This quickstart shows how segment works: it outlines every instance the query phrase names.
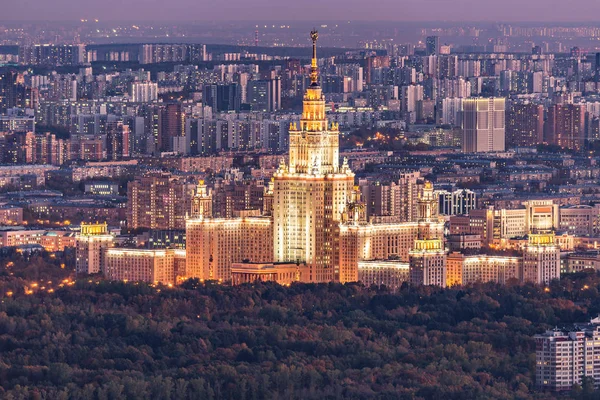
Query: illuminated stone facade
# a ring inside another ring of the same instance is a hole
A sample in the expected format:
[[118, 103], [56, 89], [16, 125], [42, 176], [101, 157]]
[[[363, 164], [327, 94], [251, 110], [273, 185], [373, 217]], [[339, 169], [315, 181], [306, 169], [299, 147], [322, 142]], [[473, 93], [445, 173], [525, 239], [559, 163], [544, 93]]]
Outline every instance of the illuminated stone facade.
[[219, 218], [210, 219], [201, 217], [194, 219], [188, 219], [186, 227], [186, 277], [190, 278], [194, 277], [203, 280], [214, 280], [229, 281], [231, 277], [231, 265], [246, 260], [250, 262], [272, 262], [273, 254], [272, 240], [273, 234], [272, 220], [267, 217]]
[[473, 255], [466, 255], [459, 253], [450, 253], [447, 258], [447, 272], [446, 285], [449, 287], [456, 285], [466, 285], [478, 282], [494, 282], [502, 284], [506, 284], [510, 279], [518, 279], [522, 263], [522, 257], [513, 257], [481, 254]]
[[294, 282], [309, 282], [309, 269], [306, 264], [286, 263], [234, 263], [231, 268], [232, 284], [236, 285], [258, 281], [264, 282], [269, 281], [277, 282], [282, 285], [289, 285]]
[[76, 272], [79, 274], [91, 274], [101, 272], [102, 260], [103, 254], [102, 250], [108, 247], [112, 247], [114, 238], [108, 231], [106, 223], [100, 224], [86, 224], [82, 223], [80, 235], [77, 239], [76, 250]]
[[384, 286], [390, 289], [395, 290], [399, 289], [403, 283], [409, 281], [409, 263], [393, 260], [387, 260], [383, 261], [358, 261], [358, 279], [366, 286], [374, 285], [378, 287]]
[[529, 234], [528, 243], [524, 250], [523, 259], [523, 265], [521, 277], [521, 282], [530, 282], [538, 284], [548, 284], [554, 279], [560, 279], [560, 249], [556, 243], [555, 236], [553, 233], [542, 233], [538, 234]]
[[446, 286], [446, 254], [443, 241], [442, 239], [420, 239], [415, 242], [414, 249], [409, 252], [410, 282], [413, 285], [430, 285], [444, 287]]
[[313, 55], [310, 74], [311, 84], [304, 95], [302, 116], [298, 127], [294, 122], [289, 128], [289, 161], [287, 166], [283, 161], [273, 176], [273, 214], [274, 234], [273, 238], [274, 262], [305, 262], [310, 268], [309, 280], [313, 282], [327, 282], [341, 279], [339, 271], [339, 225], [354, 187], [354, 175], [345, 161], [340, 167], [339, 158], [339, 132], [337, 124], [329, 124], [325, 112], [325, 100], [318, 82], [316, 51], [317, 32], [310, 32], [313, 43]]
[[202, 179], [198, 184], [194, 195], [192, 201], [190, 217], [195, 218], [201, 217], [210, 218], [213, 216], [212, 204], [213, 200], [211, 191], [207, 187], [204, 181]]
[[[437, 241], [440, 252], [444, 253], [443, 238], [443, 222], [439, 221], [437, 199], [433, 194], [433, 186], [427, 181], [417, 201], [417, 175], [404, 176], [411, 204], [402, 223], [385, 223], [367, 222], [365, 205], [362, 201], [360, 189], [354, 186], [354, 175], [345, 159], [341, 164], [339, 158], [339, 132], [337, 124], [329, 124], [325, 114], [325, 100], [319, 85], [316, 55], [317, 32], [312, 32], [313, 54], [310, 77], [311, 83], [304, 96], [303, 112], [299, 124], [292, 123], [289, 132], [289, 155], [287, 164], [283, 159], [264, 194], [263, 217], [251, 217], [214, 219], [198, 216], [187, 221], [187, 276], [238, 283], [266, 279], [287, 282], [288, 276], [278, 276], [277, 265], [306, 265], [307, 273], [302, 273], [302, 282], [354, 282], [359, 280], [359, 261], [390, 260], [408, 263], [411, 251], [419, 240]], [[443, 286], [445, 282], [444, 274], [440, 272], [439, 276], [427, 280]]]
[[115, 248], [104, 249], [103, 264], [104, 277], [110, 280], [133, 281], [137, 281], [150, 283], [175, 284], [181, 281], [181, 279], [185, 272], [185, 263], [186, 257], [185, 250], [177, 249], [163, 249], [159, 250], [141, 249]]
[[415, 241], [418, 237], [418, 222], [410, 223], [386, 224], [341, 224], [340, 229], [340, 282], [351, 282], [359, 280], [358, 267], [360, 261], [396, 259], [407, 263], [409, 259], [409, 251], [413, 248]]
[[[408, 263], [410, 259], [410, 252], [414, 250], [419, 240], [437, 240], [443, 243], [444, 223], [439, 221], [437, 201], [433, 194], [433, 187], [430, 182], [426, 182], [416, 205], [418, 221], [398, 223], [381, 223], [365, 222], [363, 217], [349, 217], [340, 226], [340, 282], [349, 282], [360, 280], [359, 273], [359, 265], [361, 261], [392, 260]], [[355, 201], [349, 203], [349, 206], [355, 206], [360, 204]]]

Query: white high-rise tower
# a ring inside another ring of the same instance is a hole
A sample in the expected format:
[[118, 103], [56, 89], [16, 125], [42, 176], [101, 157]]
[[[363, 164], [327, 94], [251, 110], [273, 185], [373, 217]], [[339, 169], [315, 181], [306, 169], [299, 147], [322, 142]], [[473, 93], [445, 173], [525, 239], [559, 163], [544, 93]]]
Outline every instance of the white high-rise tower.
[[468, 153], [505, 151], [505, 98], [470, 98], [463, 100], [463, 122], [462, 151]]

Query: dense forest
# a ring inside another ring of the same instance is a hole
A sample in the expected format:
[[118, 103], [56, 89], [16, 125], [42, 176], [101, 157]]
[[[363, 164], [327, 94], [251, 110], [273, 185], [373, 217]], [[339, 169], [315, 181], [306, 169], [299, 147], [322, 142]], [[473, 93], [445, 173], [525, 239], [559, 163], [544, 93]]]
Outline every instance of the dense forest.
[[[600, 312], [600, 277], [594, 273], [570, 275], [546, 289], [534, 286], [502, 286], [491, 284], [452, 289], [403, 287], [398, 293], [354, 284], [296, 284], [286, 287], [268, 283], [234, 287], [191, 280], [176, 288], [154, 287], [143, 284], [110, 282], [86, 278], [49, 291], [28, 292], [17, 287], [26, 279], [16, 270], [24, 262], [11, 264], [0, 276], [0, 399], [307, 399], [549, 399], [559, 395], [536, 392], [534, 381], [535, 357], [533, 335], [555, 325], [586, 320]], [[574, 389], [568, 396], [583, 399], [597, 397], [588, 384]], [[62, 271], [49, 260], [32, 261]], [[4, 295], [9, 287], [12, 295]]]

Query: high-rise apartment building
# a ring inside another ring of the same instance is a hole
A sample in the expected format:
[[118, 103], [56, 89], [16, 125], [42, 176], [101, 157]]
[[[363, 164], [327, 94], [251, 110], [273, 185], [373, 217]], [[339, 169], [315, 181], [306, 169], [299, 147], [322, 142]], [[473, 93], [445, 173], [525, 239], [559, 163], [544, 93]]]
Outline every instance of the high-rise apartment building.
[[428, 36], [426, 39], [426, 55], [428, 56], [435, 55], [439, 55], [440, 46], [439, 37], [440, 36]]
[[108, 160], [117, 161], [129, 157], [129, 126], [120, 121], [112, 121], [106, 123], [106, 157]]
[[134, 82], [130, 84], [129, 91], [130, 98], [132, 102], [137, 102], [146, 103], [156, 101], [158, 98], [158, 84], [151, 82]]
[[555, 328], [542, 334], [535, 335], [536, 349], [536, 386], [540, 389], [554, 391], [571, 391], [574, 385], [581, 385], [584, 377], [592, 378], [597, 389], [600, 382], [600, 359], [597, 355], [600, 351], [600, 318], [594, 318], [587, 324], [576, 324], [571, 327], [564, 329]]
[[401, 173], [398, 180], [398, 184], [400, 191], [400, 217], [401, 221], [411, 222], [412, 221], [417, 221], [418, 215], [418, 207], [417, 209], [419, 194], [419, 189], [418, 180], [420, 179], [421, 175], [419, 171], [415, 171], [411, 172], [405, 172]]
[[278, 77], [273, 79], [252, 81], [248, 82], [246, 88], [246, 102], [251, 105], [253, 111], [266, 112], [273, 112], [278, 111], [281, 107], [281, 79]]
[[47, 133], [39, 133], [35, 134], [35, 164], [44, 164], [61, 165], [68, 160], [68, 151], [67, 140], [57, 138], [55, 134], [45, 132]]
[[19, 50], [19, 63], [26, 65], [63, 66], [75, 65], [79, 65], [85, 62], [86, 51], [84, 44], [68, 45], [37, 44], [28, 46], [21, 46]]
[[169, 174], [150, 174], [138, 178], [128, 183], [127, 223], [129, 228], [134, 229], [140, 228], [161, 229], [185, 229], [185, 215], [191, 211], [191, 206], [195, 191], [195, 186]]
[[545, 128], [546, 142], [550, 144], [554, 144], [564, 148], [579, 150], [583, 149], [585, 145], [585, 116], [586, 110], [584, 105], [568, 104], [560, 104], [549, 107]]
[[417, 111], [417, 106], [418, 102], [423, 100], [424, 93], [423, 90], [423, 86], [419, 85], [410, 85], [402, 87], [401, 102], [401, 108], [403, 112], [409, 113]]
[[543, 142], [544, 116], [544, 106], [536, 104], [511, 104], [508, 108], [506, 116], [506, 143], [507, 147], [512, 146], [535, 146]]
[[165, 62], [185, 62], [196, 63], [200, 61], [207, 61], [208, 57], [206, 50], [206, 46], [202, 44], [163, 44], [141, 44], [138, 53], [138, 60], [140, 64], [158, 63]]
[[[8, 164], [43, 164], [62, 165], [65, 161], [69, 159], [69, 140], [57, 139], [55, 135], [47, 132], [43, 133], [24, 132], [20, 133], [8, 133], [0, 132], [0, 162]], [[98, 156], [102, 158], [101, 145], [101, 141], [97, 141], [100, 146]]]
[[438, 107], [437, 111], [439, 123], [444, 125], [461, 126], [462, 122], [462, 106], [463, 98], [444, 98], [438, 103]]
[[[336, 66], [336, 73], [344, 77], [349, 80], [348, 85], [349, 85], [348, 90], [351, 92], [363, 92], [363, 67], [357, 64], [342, 64]], [[414, 83], [412, 81], [408, 83]]]
[[245, 181], [234, 181], [227, 183], [219, 183], [215, 185], [212, 195], [213, 199], [213, 216], [223, 218], [231, 218], [237, 215], [241, 211], [255, 210], [259, 212], [263, 211], [264, 200], [263, 199], [265, 189], [262, 181], [258, 180], [249, 180]]
[[182, 140], [185, 136], [185, 114], [181, 103], [168, 103], [165, 107], [160, 109], [160, 130], [159, 151], [173, 151], [175, 148], [176, 140]]
[[7, 109], [15, 107], [16, 103], [16, 89], [18, 77], [18, 72], [15, 70], [10, 70], [0, 74], [0, 111], [4, 113]]
[[475, 98], [463, 99], [463, 124], [462, 147], [463, 152], [472, 153], [480, 152], [505, 151], [505, 98], [491, 98]]
[[366, 216], [368, 220], [373, 220], [381, 222], [409, 222], [417, 220], [417, 203], [419, 187], [418, 180], [421, 174], [417, 171], [401, 173], [397, 182], [392, 182], [388, 184], [384, 184], [377, 182], [360, 183], [360, 190], [365, 204]]
[[238, 112], [240, 109], [242, 94], [241, 96], [242, 89], [240, 84], [234, 83], [229, 84], [209, 85], [203, 86], [203, 104], [211, 107], [214, 112], [225, 112], [234, 111]]
[[466, 189], [459, 189], [451, 192], [444, 190], [436, 191], [435, 194], [438, 198], [439, 204], [439, 213], [443, 215], [464, 215], [469, 214], [470, 211], [477, 208], [476, 192]]
[[162, 146], [161, 139], [161, 121], [164, 109], [164, 105], [144, 105], [141, 111], [144, 119], [143, 126], [143, 134], [138, 147], [145, 152], [151, 154], [155, 154], [159, 152]]
[[371, 84], [374, 79], [374, 70], [378, 68], [390, 68], [390, 56], [372, 56], [367, 58], [366, 59], [365, 78], [366, 84]]
[[10, 70], [0, 74], [0, 112], [5, 112], [9, 109], [15, 107], [17, 104], [17, 88], [19, 83], [20, 77], [17, 71], [13, 70]]
[[396, 217], [397, 221], [400, 222], [400, 213], [399, 211], [401, 202], [399, 186], [393, 182], [389, 184], [382, 184], [379, 182], [369, 183], [360, 185], [360, 189], [366, 206], [366, 215], [368, 219], [375, 217], [391, 217], [389, 219]]

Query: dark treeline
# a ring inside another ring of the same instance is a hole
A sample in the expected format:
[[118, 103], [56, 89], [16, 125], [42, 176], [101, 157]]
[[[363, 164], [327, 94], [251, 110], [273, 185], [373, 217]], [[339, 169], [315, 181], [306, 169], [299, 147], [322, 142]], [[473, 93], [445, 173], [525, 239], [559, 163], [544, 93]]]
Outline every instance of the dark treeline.
[[[533, 335], [553, 326], [589, 319], [600, 311], [600, 278], [594, 274], [576, 274], [552, 284], [548, 291], [536, 286], [504, 286], [489, 284], [455, 289], [417, 288], [403, 287], [398, 293], [352, 284], [295, 284], [288, 288], [273, 284], [257, 284], [232, 287], [189, 280], [179, 288], [153, 287], [144, 284], [103, 282], [85, 279], [52, 293], [37, 293], [28, 296], [18, 291], [0, 301], [0, 399], [238, 399], [549, 399], [557, 395], [535, 392], [535, 350]], [[568, 394], [576, 398], [595, 398], [589, 384]]]

